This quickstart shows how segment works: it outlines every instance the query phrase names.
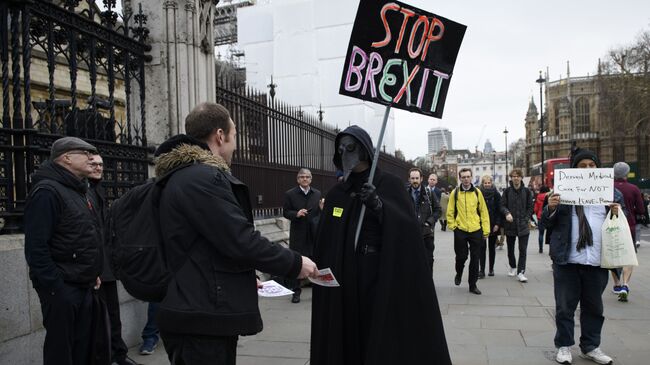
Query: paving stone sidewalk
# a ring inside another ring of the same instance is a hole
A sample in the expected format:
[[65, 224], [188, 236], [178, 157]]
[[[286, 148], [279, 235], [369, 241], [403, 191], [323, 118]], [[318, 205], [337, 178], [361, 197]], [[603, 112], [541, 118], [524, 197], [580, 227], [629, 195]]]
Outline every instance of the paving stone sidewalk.
[[[480, 280], [478, 285], [484, 295], [469, 294], [467, 284], [467, 267], [460, 286], [453, 285], [454, 269], [453, 236], [451, 232], [441, 232], [437, 226], [434, 277], [452, 360], [455, 365], [487, 365], [554, 364], [554, 301], [552, 287], [552, 273], [546, 245], [544, 254], [538, 254], [537, 231], [532, 231], [529, 243], [527, 269], [528, 283], [519, 283], [515, 278], [507, 276], [507, 249], [498, 250], [495, 268], [496, 276]], [[636, 268], [630, 286], [630, 302], [621, 304], [611, 292], [611, 280], [604, 297], [606, 319], [603, 331], [601, 348], [614, 359], [614, 364], [629, 365], [650, 365], [650, 265], [650, 229], [644, 229], [642, 235], [643, 241], [638, 255], [640, 266]], [[264, 331], [255, 336], [240, 337], [237, 365], [304, 365], [309, 363], [309, 349], [311, 305], [311, 288], [305, 288], [300, 304], [291, 304], [289, 298], [259, 299], [265, 327]], [[163, 348], [159, 347], [153, 356], [137, 356], [137, 348], [131, 349], [130, 357], [143, 364], [168, 364]], [[576, 344], [573, 348], [574, 364], [595, 364], [578, 356], [579, 350]], [[580, 334], [578, 325], [575, 338], [578, 344]]]

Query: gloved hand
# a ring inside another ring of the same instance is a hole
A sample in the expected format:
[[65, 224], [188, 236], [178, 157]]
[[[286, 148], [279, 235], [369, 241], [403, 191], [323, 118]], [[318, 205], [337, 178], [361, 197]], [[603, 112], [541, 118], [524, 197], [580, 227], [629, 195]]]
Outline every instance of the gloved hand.
[[376, 213], [381, 212], [383, 205], [381, 200], [378, 196], [376, 192], [376, 187], [369, 183], [365, 183], [362, 187], [360, 192], [359, 197], [363, 203], [367, 208]]

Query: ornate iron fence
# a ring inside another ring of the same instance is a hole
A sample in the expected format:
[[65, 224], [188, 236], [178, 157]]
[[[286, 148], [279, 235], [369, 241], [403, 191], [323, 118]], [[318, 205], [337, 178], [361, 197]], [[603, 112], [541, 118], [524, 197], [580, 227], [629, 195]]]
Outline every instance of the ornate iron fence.
[[[237, 127], [237, 149], [233, 157], [232, 169], [234, 174], [249, 186], [256, 217], [280, 216], [285, 191], [296, 185], [296, 177], [299, 168], [304, 167], [311, 169], [313, 177], [313, 186], [325, 193], [336, 183], [335, 167], [332, 161], [334, 150], [334, 140], [339, 130], [322, 122], [322, 112], [318, 117], [305, 113], [301, 109], [270, 98], [265, 94], [252, 89], [243, 87], [240, 81], [221, 78], [217, 80], [217, 101], [228, 109]], [[408, 171], [413, 165], [381, 152], [379, 164], [381, 169], [406, 179]]]
[[48, 156], [52, 142], [62, 136], [78, 136], [97, 146], [104, 159], [105, 170], [104, 181], [108, 198], [112, 200], [129, 188], [145, 180], [148, 175], [145, 103], [145, 81], [144, 64], [151, 59], [145, 53], [151, 49], [145, 42], [147, 37], [146, 18], [141, 11], [134, 13], [126, 8], [122, 16], [113, 11], [115, 0], [102, 0], [107, 9], [101, 12], [93, 0], [67, 0], [55, 2], [43, 0], [3, 1], [0, 5], [0, 50], [2, 86], [2, 106], [0, 136], [0, 216], [5, 222], [5, 232], [19, 231], [27, 192], [30, 186], [30, 176]]

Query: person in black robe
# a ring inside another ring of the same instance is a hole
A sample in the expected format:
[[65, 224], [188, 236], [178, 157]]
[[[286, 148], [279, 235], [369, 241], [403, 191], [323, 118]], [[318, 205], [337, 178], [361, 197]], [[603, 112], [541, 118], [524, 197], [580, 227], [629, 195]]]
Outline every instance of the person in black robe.
[[[426, 261], [426, 255], [418, 223], [412, 212], [412, 204], [399, 177], [376, 170], [372, 184], [368, 183], [371, 161], [374, 150], [369, 135], [358, 126], [352, 126], [337, 135], [335, 142], [334, 165], [344, 172], [344, 181], [333, 187], [327, 195], [314, 248], [314, 259], [321, 268], [331, 268], [341, 287], [314, 287], [313, 294], [310, 365], [451, 364], [435, 289]], [[355, 249], [355, 233], [363, 203], [366, 209], [358, 244]]]

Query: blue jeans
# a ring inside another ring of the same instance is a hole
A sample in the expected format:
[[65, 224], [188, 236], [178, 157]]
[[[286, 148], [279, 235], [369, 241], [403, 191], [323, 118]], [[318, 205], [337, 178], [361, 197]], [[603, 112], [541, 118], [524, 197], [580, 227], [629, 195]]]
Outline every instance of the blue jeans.
[[159, 339], [159, 331], [156, 322], [155, 318], [159, 307], [159, 303], [148, 302], [147, 321], [145, 326], [142, 331], [141, 337], [145, 342], [148, 340], [157, 343]]
[[607, 285], [608, 279], [608, 270], [593, 266], [574, 264], [558, 265], [553, 263], [554, 290], [556, 305], [556, 331], [554, 342], [556, 347], [571, 347], [574, 343], [574, 314], [579, 301], [581, 310], [580, 317], [581, 334], [580, 339], [580, 348], [583, 353], [587, 353], [600, 346], [601, 338], [601, 332], [604, 320], [602, 295]]

